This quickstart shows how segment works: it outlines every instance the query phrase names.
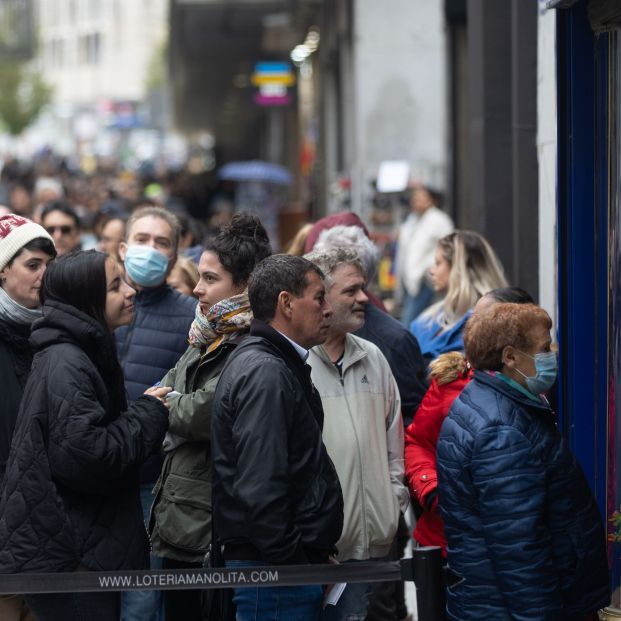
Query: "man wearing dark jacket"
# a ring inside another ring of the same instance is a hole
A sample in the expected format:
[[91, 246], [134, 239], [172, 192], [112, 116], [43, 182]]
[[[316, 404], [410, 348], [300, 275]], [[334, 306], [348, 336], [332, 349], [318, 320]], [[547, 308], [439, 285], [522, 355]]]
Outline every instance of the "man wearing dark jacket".
[[[321, 438], [323, 411], [320, 397], [310, 379], [310, 367], [305, 363], [309, 349], [325, 340], [332, 312], [326, 298], [322, 272], [302, 257], [275, 255], [264, 260], [255, 268], [249, 284], [249, 300], [255, 318], [251, 326], [250, 335], [231, 356], [221, 376], [214, 400], [212, 428], [214, 525], [223, 546], [225, 560], [228, 567], [263, 565], [326, 563], [341, 533], [343, 521], [343, 500], [338, 477]], [[311, 586], [236, 589], [237, 620], [255, 621], [277, 618], [282, 621], [318, 618], [323, 598], [322, 587]]]
[[[117, 351], [124, 373], [128, 399], [133, 402], [148, 388], [160, 380], [177, 362], [186, 349], [189, 329], [194, 317], [197, 301], [193, 298], [182, 295], [166, 284], [166, 279], [176, 261], [180, 227], [175, 215], [160, 207], [149, 206], [137, 209], [127, 222], [126, 241], [120, 244], [119, 254], [124, 263], [127, 280], [136, 289], [134, 317], [130, 325], [116, 330]], [[122, 621], [156, 621], [159, 617], [159, 592], [153, 591], [123, 593]], [[145, 520], [147, 520], [152, 502], [152, 489], [160, 473], [163, 458], [158, 454], [149, 458], [141, 470], [141, 498]], [[152, 568], [156, 568], [152, 557]]]

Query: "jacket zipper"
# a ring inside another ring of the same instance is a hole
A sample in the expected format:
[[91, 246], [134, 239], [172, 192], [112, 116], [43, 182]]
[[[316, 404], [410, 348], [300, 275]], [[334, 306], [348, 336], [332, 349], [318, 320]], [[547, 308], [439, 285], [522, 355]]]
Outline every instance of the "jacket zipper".
[[365, 493], [363, 477], [362, 456], [359, 439], [356, 429], [355, 423], [347, 396], [344, 389], [344, 377], [340, 376], [340, 383], [343, 390], [343, 395], [352, 427], [357, 448], [358, 458], [359, 474], [362, 510], [363, 541], [365, 550], [369, 551], [367, 520], [366, 493]]

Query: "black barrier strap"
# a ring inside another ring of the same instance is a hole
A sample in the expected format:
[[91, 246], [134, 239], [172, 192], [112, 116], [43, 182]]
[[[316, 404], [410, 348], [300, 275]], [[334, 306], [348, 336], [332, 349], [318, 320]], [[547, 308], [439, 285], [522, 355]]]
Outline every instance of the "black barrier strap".
[[212, 569], [189, 569], [101, 572], [86, 571], [49, 574], [0, 574], [0, 594], [15, 594], [109, 591], [127, 591], [152, 589], [163, 590], [209, 589], [228, 587], [253, 587], [286, 586], [310, 584], [327, 584], [339, 582], [382, 582], [402, 579], [400, 562], [382, 562], [349, 563], [337, 565], [271, 566]]

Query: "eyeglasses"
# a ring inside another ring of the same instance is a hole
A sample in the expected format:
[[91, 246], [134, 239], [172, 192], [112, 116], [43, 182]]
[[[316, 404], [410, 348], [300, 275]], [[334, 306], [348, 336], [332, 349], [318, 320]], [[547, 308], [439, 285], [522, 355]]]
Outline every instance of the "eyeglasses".
[[56, 226], [49, 226], [45, 227], [46, 231], [52, 236], [57, 230], [63, 235], [68, 235], [74, 231], [74, 227], [70, 225], [60, 225]]

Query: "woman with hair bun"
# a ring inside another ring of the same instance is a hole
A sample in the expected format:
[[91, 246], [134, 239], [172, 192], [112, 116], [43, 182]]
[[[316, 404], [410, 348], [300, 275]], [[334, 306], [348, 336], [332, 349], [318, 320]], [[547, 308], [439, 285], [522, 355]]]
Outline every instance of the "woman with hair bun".
[[433, 287], [437, 294], [444, 294], [443, 299], [430, 307], [411, 323], [410, 330], [418, 340], [423, 356], [430, 360], [448, 351], [463, 351], [463, 342], [462, 335], [465, 324], [471, 314], [473, 307], [482, 296], [491, 290], [507, 286], [502, 266], [494, 251], [484, 237], [473, 231], [458, 230], [440, 239], [436, 249], [435, 264], [430, 271]]
[[[272, 253], [267, 234], [258, 217], [240, 212], [215, 235], [206, 242], [199, 264], [200, 279], [194, 291], [198, 299], [195, 318], [189, 333], [190, 346], [174, 368], [162, 380], [162, 384], [169, 385], [179, 394], [170, 399], [170, 427], [164, 443], [165, 461], [155, 488], [155, 498], [151, 514], [150, 525], [154, 554], [164, 558], [164, 568], [182, 568], [201, 567], [211, 540], [211, 407], [219, 376], [230, 354], [248, 333], [252, 316], [247, 293], [247, 283], [255, 265]], [[201, 621], [202, 617], [200, 590], [164, 591], [165, 618]]]

